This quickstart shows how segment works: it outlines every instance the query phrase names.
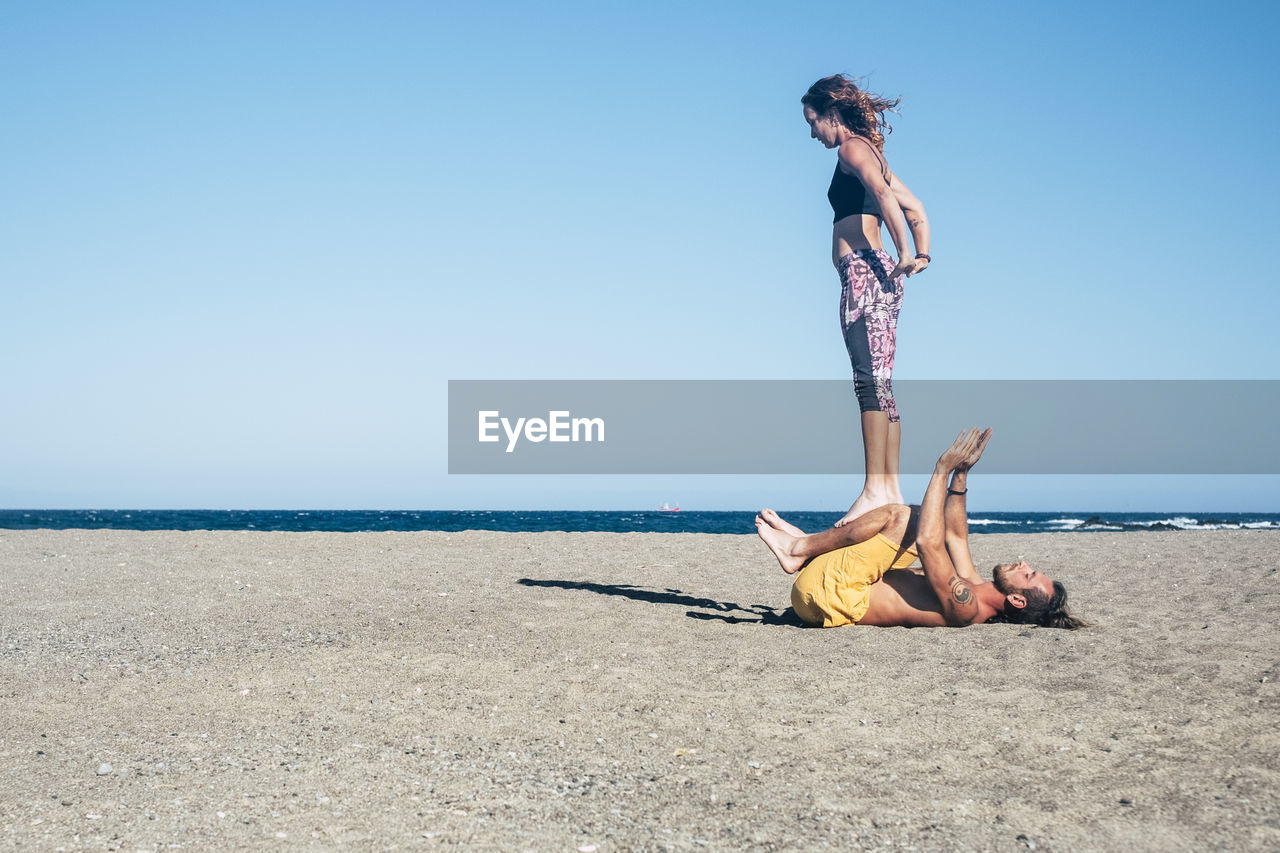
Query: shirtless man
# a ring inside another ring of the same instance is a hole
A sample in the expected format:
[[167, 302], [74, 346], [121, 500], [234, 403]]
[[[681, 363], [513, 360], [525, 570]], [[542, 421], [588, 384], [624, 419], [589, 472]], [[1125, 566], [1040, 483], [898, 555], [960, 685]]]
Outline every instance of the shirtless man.
[[[788, 574], [798, 574], [792, 590], [792, 605], [803, 622], [828, 628], [847, 624], [913, 627], [958, 627], [995, 621], [1073, 629], [1088, 625], [1066, 611], [1066, 589], [1022, 560], [995, 566], [993, 582], [984, 581], [977, 573], [969, 551], [965, 500], [967, 472], [979, 460], [993, 431], [974, 428], [962, 433], [939, 459], [920, 507], [885, 504], [839, 527], [808, 536], [767, 508], [755, 518], [758, 533]], [[907, 568], [918, 558], [924, 570]]]

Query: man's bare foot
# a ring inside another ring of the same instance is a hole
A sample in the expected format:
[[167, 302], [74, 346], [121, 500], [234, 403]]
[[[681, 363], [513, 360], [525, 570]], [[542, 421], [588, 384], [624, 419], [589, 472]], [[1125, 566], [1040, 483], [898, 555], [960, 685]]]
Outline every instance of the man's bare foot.
[[834, 524], [835, 528], [842, 527], [860, 516], [880, 506], [901, 502], [901, 498], [894, 500], [890, 495], [873, 495], [864, 491], [855, 501], [846, 514]]
[[790, 555], [789, 550], [791, 545], [794, 541], [794, 537], [787, 533], [772, 526], [762, 517], [758, 515], [755, 518], [755, 525], [759, 536], [765, 543], [777, 559], [785, 572], [789, 574], [794, 574], [802, 567], [805, 562], [803, 558]]
[[768, 524], [793, 536], [798, 537], [806, 535], [804, 531], [792, 524], [782, 519], [776, 512], [769, 508], [761, 509], [760, 514]]

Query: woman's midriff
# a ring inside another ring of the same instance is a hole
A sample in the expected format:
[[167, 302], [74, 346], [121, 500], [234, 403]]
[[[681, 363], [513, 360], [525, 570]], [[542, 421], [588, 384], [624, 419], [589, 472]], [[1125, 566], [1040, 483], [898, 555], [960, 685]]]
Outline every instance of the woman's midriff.
[[833, 265], [838, 265], [839, 257], [864, 249], [883, 249], [883, 243], [881, 237], [881, 219], [877, 216], [866, 214], [854, 214], [843, 218], [833, 225], [833, 246], [832, 255]]

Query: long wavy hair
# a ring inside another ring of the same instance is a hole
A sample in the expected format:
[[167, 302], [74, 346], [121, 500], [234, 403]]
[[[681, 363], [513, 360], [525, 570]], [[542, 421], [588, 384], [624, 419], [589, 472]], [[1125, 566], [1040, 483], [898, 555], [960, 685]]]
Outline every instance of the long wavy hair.
[[820, 79], [812, 85], [801, 99], [803, 105], [812, 108], [819, 117], [824, 117], [834, 111], [849, 130], [870, 140], [879, 150], [883, 150], [886, 136], [892, 132], [892, 126], [884, 119], [885, 112], [895, 112], [901, 98], [890, 100], [860, 88], [854, 79], [842, 74], [837, 74]]
[[1089, 627], [1090, 623], [1070, 613], [1067, 608], [1067, 591], [1062, 583], [1053, 581], [1054, 594], [1050, 596], [1038, 589], [1028, 589], [1021, 591], [1027, 602], [1024, 608], [1019, 609], [1006, 606], [1004, 612], [991, 618], [988, 622], [1003, 622], [1015, 624], [1029, 624], [1041, 627], [1075, 630], [1084, 627]]

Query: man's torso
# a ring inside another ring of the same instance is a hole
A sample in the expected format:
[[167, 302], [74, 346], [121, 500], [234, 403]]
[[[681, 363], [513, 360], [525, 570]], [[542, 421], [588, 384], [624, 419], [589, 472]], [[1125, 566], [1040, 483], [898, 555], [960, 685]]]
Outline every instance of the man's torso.
[[887, 570], [878, 582], [871, 586], [869, 607], [857, 624], [864, 625], [916, 627], [941, 627], [946, 625], [939, 601], [927, 578], [919, 568]]

